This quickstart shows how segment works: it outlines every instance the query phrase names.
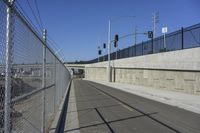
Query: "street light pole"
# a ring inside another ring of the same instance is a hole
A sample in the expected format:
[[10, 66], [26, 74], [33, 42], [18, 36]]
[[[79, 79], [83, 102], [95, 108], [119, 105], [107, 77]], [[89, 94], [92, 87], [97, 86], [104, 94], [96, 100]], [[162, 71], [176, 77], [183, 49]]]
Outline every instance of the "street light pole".
[[112, 81], [111, 80], [111, 65], [110, 60], [111, 46], [111, 20], [109, 20], [108, 33], [108, 66], [107, 70], [108, 76], [108, 82]]
[[[108, 81], [111, 82], [111, 68], [112, 70], [110, 60], [111, 46], [111, 19], [109, 19], [108, 34], [108, 66], [107, 70], [108, 76]], [[131, 18], [129, 17], [134, 18], [136, 17], [134, 16], [122, 16], [118, 17], [114, 19], [112, 19], [112, 21], [117, 19], [124, 18]]]

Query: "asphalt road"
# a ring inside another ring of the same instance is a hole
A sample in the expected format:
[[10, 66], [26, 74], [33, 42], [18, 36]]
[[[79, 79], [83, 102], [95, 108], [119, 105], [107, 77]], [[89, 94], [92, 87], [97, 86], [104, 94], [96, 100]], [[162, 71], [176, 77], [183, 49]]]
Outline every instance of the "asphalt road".
[[79, 128], [69, 129], [71, 130], [65, 130], [65, 132], [71, 132], [79, 130], [82, 133], [175, 133], [200, 133], [200, 115], [175, 107], [151, 100], [135, 95], [125, 92], [103, 85], [88, 81], [80, 80], [74, 80], [74, 87], [75, 91], [76, 101], [79, 123]]

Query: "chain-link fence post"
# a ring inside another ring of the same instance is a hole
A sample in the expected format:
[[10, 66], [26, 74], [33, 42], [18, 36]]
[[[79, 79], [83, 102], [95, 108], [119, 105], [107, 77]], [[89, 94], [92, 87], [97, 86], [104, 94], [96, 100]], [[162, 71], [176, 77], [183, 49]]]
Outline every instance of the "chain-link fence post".
[[43, 39], [44, 43], [43, 48], [43, 61], [42, 68], [43, 72], [42, 77], [42, 89], [43, 87], [42, 98], [43, 102], [42, 107], [42, 133], [45, 133], [45, 94], [46, 90], [45, 92], [46, 88], [45, 90], [46, 84], [46, 45], [47, 37], [46, 39], [47, 33], [46, 29], [44, 29], [43, 32]]
[[152, 38], [151, 40], [152, 44], [152, 55], [154, 52], [154, 40], [156, 39]]
[[12, 50], [11, 52], [12, 46], [12, 2], [13, 4], [12, 0], [8, 0], [7, 11], [7, 16], [6, 33], [6, 60], [5, 77], [5, 94], [4, 101], [5, 99], [4, 106], [4, 133], [9, 133], [11, 130], [11, 109], [10, 105], [11, 97], [11, 58]]
[[56, 80], [56, 69], [57, 61], [55, 57], [54, 67], [55, 65], [54, 70], [54, 81], [55, 85], [54, 90], [54, 96], [53, 94], [54, 98], [54, 114], [56, 111], [56, 94], [57, 96], [56, 91], [56, 83], [57, 85]]
[[181, 31], [181, 49], [184, 49], [184, 28], [182, 26]]
[[142, 56], [144, 54], [143, 49], [143, 40], [141, 44], [142, 46]]

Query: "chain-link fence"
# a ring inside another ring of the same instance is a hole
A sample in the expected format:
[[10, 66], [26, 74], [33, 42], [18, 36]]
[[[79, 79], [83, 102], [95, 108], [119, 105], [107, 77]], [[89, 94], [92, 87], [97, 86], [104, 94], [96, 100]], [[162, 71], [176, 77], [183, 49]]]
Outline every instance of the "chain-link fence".
[[[166, 46], [165, 48], [164, 41], [164, 36], [162, 36], [152, 39], [154, 40], [149, 40], [145, 42], [142, 42], [140, 43], [121, 50], [118, 50], [117, 53], [116, 52], [111, 53], [110, 59], [112, 60], [116, 59], [116, 54], [117, 54], [117, 59], [126, 58], [131, 57], [144, 55], [157, 53], [164, 52], [173, 51], [178, 50], [191, 48], [200, 47], [200, 24], [198, 24], [185, 28], [181, 28], [180, 30], [167, 34], [166, 35], [165, 40]], [[98, 60], [98, 58], [88, 61], [84, 62], [85, 63], [94, 63], [100, 61], [100, 62], [109, 60], [108, 59], [108, 55], [103, 55], [105, 56], [100, 56]]]
[[0, 1], [0, 132], [3, 132], [4, 122], [4, 106], [5, 100], [4, 96], [5, 92], [4, 93], [5, 87], [5, 60], [6, 40], [6, 12], [5, 8], [6, 10], [6, 5], [2, 3], [4, 2], [2, 1]]
[[64, 65], [54, 53], [48, 46], [45, 37], [40, 36], [34, 29], [17, 9], [14, 5], [9, 5], [6, 1], [0, 0], [0, 132], [12, 132], [16, 133], [21, 132], [25, 133], [36, 132], [47, 132], [52, 122], [60, 104], [66, 93], [71, 77], [70, 73]]

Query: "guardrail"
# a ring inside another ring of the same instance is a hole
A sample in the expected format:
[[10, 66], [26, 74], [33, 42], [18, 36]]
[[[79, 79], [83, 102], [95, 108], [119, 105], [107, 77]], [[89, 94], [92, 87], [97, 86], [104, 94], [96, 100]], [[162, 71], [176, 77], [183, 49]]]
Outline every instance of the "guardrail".
[[50, 48], [48, 44], [46, 31], [44, 31], [44, 35], [42, 36], [38, 33], [17, 8], [15, 4], [13, 4], [8, 1], [0, 0], [0, 132], [8, 133], [9, 132], [47, 132], [50, 126], [55, 114], [58, 110], [58, 107], [61, 101], [65, 97], [64, 95], [67, 90], [67, 87], [71, 79], [70, 73], [61, 60], [55, 55], [54, 51]]

